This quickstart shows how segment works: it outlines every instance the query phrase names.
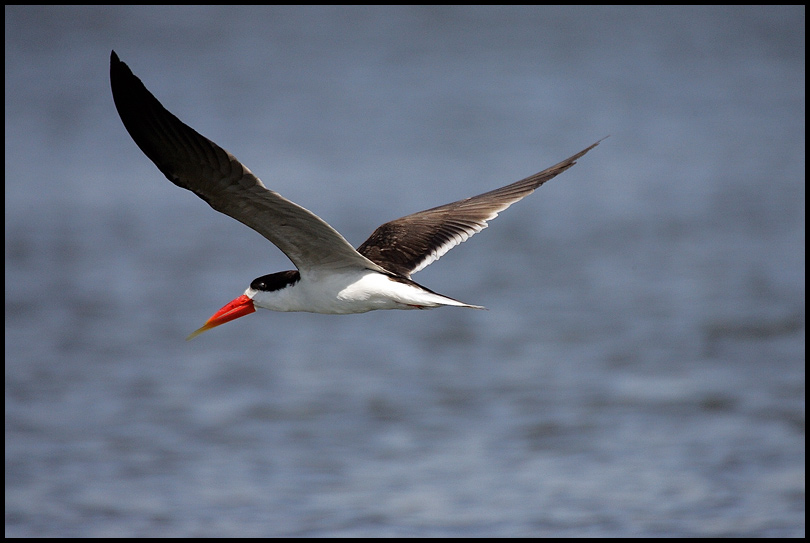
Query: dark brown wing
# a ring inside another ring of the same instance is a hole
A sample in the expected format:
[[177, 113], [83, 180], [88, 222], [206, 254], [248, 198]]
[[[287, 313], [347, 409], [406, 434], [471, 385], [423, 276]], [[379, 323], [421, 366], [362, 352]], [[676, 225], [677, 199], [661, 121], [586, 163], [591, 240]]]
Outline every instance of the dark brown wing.
[[574, 165], [578, 159], [599, 144], [600, 140], [582, 151], [541, 172], [506, 186], [472, 197], [409, 215], [382, 225], [358, 248], [358, 252], [387, 270], [408, 277], [435, 261], [451, 249], [488, 226], [487, 222], [497, 217], [498, 213], [530, 194], [541, 185]]

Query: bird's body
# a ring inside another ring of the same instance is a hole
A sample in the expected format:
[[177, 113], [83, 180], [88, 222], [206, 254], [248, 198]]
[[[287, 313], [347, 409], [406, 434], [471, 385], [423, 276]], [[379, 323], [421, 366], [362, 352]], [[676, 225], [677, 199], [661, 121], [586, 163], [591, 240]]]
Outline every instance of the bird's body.
[[[282, 278], [283, 286], [273, 290], [254, 288], [253, 283], [246, 293], [257, 306], [277, 311], [299, 311], [330, 314], [352, 314], [384, 309], [427, 309], [446, 305], [481, 309], [481, 307], [463, 303], [448, 297], [435, 293], [412, 281], [392, 274], [382, 273], [372, 270], [358, 268], [327, 272], [315, 272], [300, 276], [297, 280]], [[295, 271], [265, 276], [295, 274]]]
[[396, 219], [377, 228], [356, 250], [333, 228], [315, 214], [271, 191], [246, 167], [232, 155], [183, 123], [163, 107], [113, 51], [110, 70], [113, 97], [122, 122], [136, 143], [170, 181], [195, 193], [215, 209], [251, 227], [273, 243], [291, 259], [298, 269], [266, 275], [254, 280], [244, 294], [223, 307], [190, 337], [261, 308], [279, 311], [301, 311], [332, 314], [351, 314], [383, 309], [423, 309], [448, 306], [484, 309], [434, 292], [413, 281], [411, 275], [438, 259], [449, 250], [487, 227], [487, 222], [547, 181], [566, 170], [598, 143], [535, 175], [492, 191]]

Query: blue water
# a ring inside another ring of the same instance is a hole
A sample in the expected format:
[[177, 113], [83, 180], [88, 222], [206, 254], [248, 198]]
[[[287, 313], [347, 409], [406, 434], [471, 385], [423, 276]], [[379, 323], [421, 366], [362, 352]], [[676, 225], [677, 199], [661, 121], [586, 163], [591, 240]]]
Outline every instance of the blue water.
[[[805, 7], [637, 8], [5, 7], [6, 536], [805, 536]], [[168, 182], [131, 141], [116, 115], [108, 86], [108, 58], [113, 48], [172, 112], [240, 158], [272, 188], [317, 213], [357, 245], [383, 221], [507, 184], [534, 173], [610, 135], [575, 166], [491, 222], [491, 227], [415, 276], [421, 284], [489, 311], [449, 309], [339, 316], [258, 312], [185, 342], [183, 338], [258, 276], [291, 267], [285, 257], [261, 237]]]

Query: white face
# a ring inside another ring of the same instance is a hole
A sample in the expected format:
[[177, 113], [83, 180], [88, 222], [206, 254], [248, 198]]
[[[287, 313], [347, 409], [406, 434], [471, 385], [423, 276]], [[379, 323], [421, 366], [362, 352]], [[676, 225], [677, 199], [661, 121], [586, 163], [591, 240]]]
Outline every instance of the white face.
[[300, 275], [297, 270], [291, 270], [266, 275], [253, 280], [250, 285], [243, 294], [254, 301], [254, 306], [277, 311], [297, 311], [295, 299], [296, 295], [291, 293], [300, 280]]
[[300, 311], [300, 302], [294, 292], [294, 285], [290, 285], [274, 290], [260, 290], [250, 287], [245, 290], [244, 295], [253, 300], [254, 307], [284, 312], [293, 311]]

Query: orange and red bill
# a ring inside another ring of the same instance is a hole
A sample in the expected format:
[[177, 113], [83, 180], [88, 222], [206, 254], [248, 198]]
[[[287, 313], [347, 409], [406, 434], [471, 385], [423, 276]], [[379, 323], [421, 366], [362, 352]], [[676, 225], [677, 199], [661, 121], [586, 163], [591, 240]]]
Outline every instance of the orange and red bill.
[[186, 339], [188, 341], [208, 330], [236, 319], [249, 314], [255, 312], [255, 308], [252, 299], [245, 295], [242, 295], [227, 304], [209, 318], [203, 326], [189, 335]]

